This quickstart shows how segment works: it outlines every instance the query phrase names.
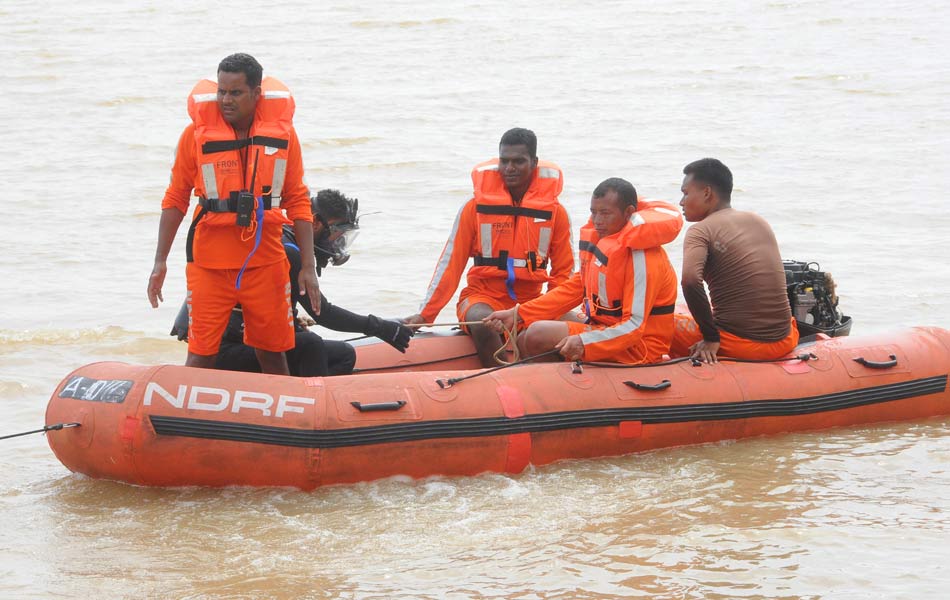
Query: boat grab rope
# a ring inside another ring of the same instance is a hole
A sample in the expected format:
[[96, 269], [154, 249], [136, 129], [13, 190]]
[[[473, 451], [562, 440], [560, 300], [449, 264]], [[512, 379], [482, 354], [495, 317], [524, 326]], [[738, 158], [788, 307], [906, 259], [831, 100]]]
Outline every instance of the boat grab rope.
[[485, 369], [476, 373], [465, 376], [446, 379], [437, 379], [436, 382], [440, 388], [445, 389], [459, 382], [481, 376], [517, 365], [528, 363], [540, 358], [560, 353], [558, 349], [553, 349], [548, 351], [515, 361], [504, 364], [494, 367]]
[[[650, 363], [634, 365], [628, 364], [581, 361], [573, 361], [572, 368], [572, 374], [582, 374], [582, 366], [593, 366], [607, 368], [619, 368], [623, 369], [665, 366], [689, 361], [695, 367], [703, 366], [703, 362], [697, 359], [689, 357], [681, 357], [658, 363]], [[467, 376], [452, 378], [444, 380], [438, 378], [436, 382], [440, 388], [445, 389], [459, 382], [520, 364], [528, 363], [540, 358], [560, 353], [558, 349], [553, 349], [527, 358], [484, 370]], [[718, 360], [745, 363], [779, 363], [791, 360], [798, 360], [804, 362], [818, 358], [814, 353], [804, 353], [793, 357], [784, 357], [776, 359], [769, 359], [759, 360], [724, 357]]]
[[[582, 361], [574, 361], [575, 370], [583, 366], [593, 366], [605, 368], [630, 369], [633, 368], [644, 368], [664, 366], [690, 361], [695, 368], [707, 364], [697, 359], [689, 357], [682, 357], [656, 363], [630, 364], [604, 362]], [[717, 357], [717, 362], [754, 363], [780, 363], [795, 360], [806, 362], [810, 360], [817, 360], [818, 356], [813, 353], [808, 352], [792, 356], [786, 356], [774, 359], [745, 359], [729, 357]]]
[[12, 438], [37, 433], [44, 433], [48, 431], [59, 430], [66, 428], [79, 427], [82, 423], [74, 422], [69, 423], [60, 423], [52, 425], [47, 425], [40, 429], [28, 431], [10, 435], [0, 436], [0, 440]]

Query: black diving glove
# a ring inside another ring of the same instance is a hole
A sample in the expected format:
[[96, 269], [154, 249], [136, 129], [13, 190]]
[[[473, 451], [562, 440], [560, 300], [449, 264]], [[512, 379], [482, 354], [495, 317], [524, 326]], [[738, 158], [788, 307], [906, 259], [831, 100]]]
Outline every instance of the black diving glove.
[[395, 321], [381, 319], [373, 314], [367, 315], [367, 325], [363, 332], [366, 335], [374, 336], [387, 343], [404, 354], [409, 344], [410, 337], [414, 336], [415, 330]]

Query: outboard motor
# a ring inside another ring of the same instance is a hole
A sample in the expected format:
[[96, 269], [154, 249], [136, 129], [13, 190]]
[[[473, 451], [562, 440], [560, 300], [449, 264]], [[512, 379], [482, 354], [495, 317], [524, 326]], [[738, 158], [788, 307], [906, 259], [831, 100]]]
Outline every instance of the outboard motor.
[[847, 336], [850, 332], [852, 321], [851, 317], [843, 315], [839, 309], [835, 283], [830, 273], [822, 272], [818, 263], [789, 260], [783, 260], [789, 303], [802, 337], [822, 333], [830, 337]]

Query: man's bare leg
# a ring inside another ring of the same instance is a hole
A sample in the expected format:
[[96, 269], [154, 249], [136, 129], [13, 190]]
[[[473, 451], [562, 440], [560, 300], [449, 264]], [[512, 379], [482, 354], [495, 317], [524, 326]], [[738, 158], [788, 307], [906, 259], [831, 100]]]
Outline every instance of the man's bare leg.
[[201, 368], [214, 368], [217, 354], [209, 355], [203, 355], [195, 354], [189, 351], [186, 359], [185, 366]]
[[289, 370], [284, 352], [276, 352], [266, 351], [255, 348], [255, 353], [263, 373], [285, 375], [289, 375]]
[[[468, 325], [467, 327], [475, 345], [482, 366], [487, 368], [498, 366], [493, 355], [503, 346], [504, 342], [500, 335], [484, 325]], [[469, 307], [465, 315], [465, 320], [469, 322], [474, 321], [480, 321], [494, 311], [489, 305], [482, 303], [477, 303]]]
[[[519, 348], [524, 357], [532, 356], [553, 350], [560, 341], [569, 335], [568, 325], [563, 321], [537, 321], [529, 326], [519, 337]], [[537, 359], [540, 361], [547, 362], [561, 360], [556, 354]]]

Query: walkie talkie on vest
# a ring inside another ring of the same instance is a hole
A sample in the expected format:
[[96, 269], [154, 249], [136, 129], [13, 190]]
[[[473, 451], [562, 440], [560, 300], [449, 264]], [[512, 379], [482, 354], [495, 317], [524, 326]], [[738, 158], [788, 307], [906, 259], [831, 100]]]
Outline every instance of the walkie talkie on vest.
[[246, 227], [250, 226], [252, 213], [254, 212], [254, 197], [253, 193], [256, 177], [256, 173], [258, 165], [259, 149], [256, 150], [250, 186], [250, 191], [244, 190], [237, 193], [236, 208], [236, 225], [240, 227]]

